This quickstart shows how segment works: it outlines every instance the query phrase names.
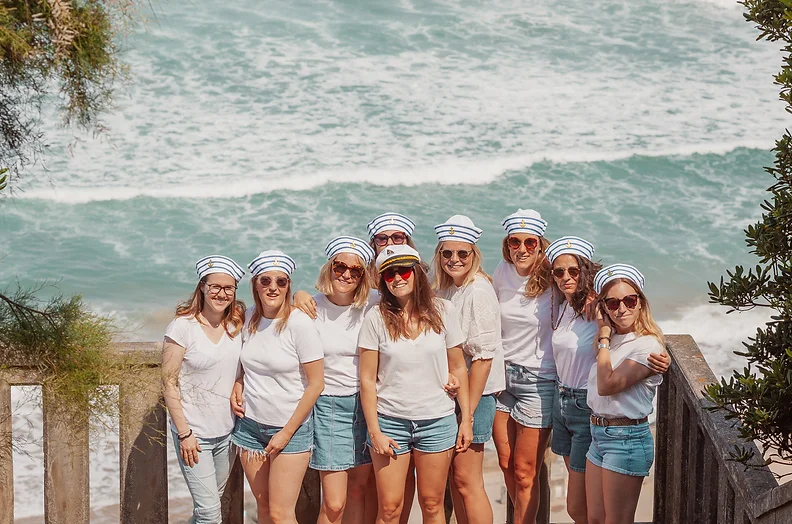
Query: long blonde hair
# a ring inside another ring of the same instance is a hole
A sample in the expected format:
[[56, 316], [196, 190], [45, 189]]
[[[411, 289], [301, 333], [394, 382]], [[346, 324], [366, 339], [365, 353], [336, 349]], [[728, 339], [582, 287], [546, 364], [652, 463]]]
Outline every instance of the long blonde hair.
[[600, 302], [607, 296], [607, 292], [617, 283], [622, 282], [627, 284], [634, 289], [639, 298], [641, 304], [641, 308], [635, 322], [635, 332], [640, 336], [653, 336], [661, 345], [665, 346], [665, 342], [664, 335], [652, 316], [648, 300], [644, 293], [630, 280], [625, 278], [616, 278], [604, 285], [597, 298]]
[[[542, 294], [549, 288], [552, 283], [552, 271], [549, 261], [546, 256], [546, 250], [550, 243], [545, 237], [539, 237], [539, 252], [535, 261], [529, 272], [528, 279], [525, 286], [525, 296], [529, 298], [534, 298]], [[502, 241], [502, 254], [503, 260], [510, 264], [514, 264], [511, 258], [508, 243], [509, 234]]]
[[[201, 288], [206, 283], [205, 278], [199, 281], [189, 299], [177, 305], [175, 317], [193, 317], [200, 323], [205, 325], [198, 315], [203, 309], [205, 302], [204, 292]], [[225, 330], [229, 337], [233, 338], [241, 331], [244, 321], [245, 304], [241, 301], [236, 299], [236, 293], [233, 302], [227, 306], [224, 312], [221, 322]]]
[[[368, 301], [371, 283], [370, 269], [364, 263], [359, 256], [355, 255], [360, 266], [364, 268], [363, 274], [359, 280], [354, 294], [352, 306], [358, 309], [365, 307]], [[327, 261], [320, 270], [315, 287], [319, 292], [327, 296], [332, 295], [334, 291], [332, 284], [333, 277], [332, 273], [332, 265], [336, 257]]]
[[[276, 321], [275, 331], [278, 335], [285, 329], [292, 310], [291, 301], [291, 281], [289, 278], [287, 286], [284, 292], [284, 301], [279, 310], [274, 320]], [[252, 292], [255, 304], [255, 308], [248, 325], [248, 331], [251, 335], [256, 333], [258, 329], [258, 325], [263, 316], [263, 305], [256, 287], [262, 275], [258, 275], [251, 279]]]
[[[443, 242], [438, 242], [434, 254], [431, 264], [433, 275], [432, 288], [436, 291], [444, 290], [450, 288], [454, 283], [453, 278], [444, 271], [443, 267], [442, 256], [441, 254]], [[469, 270], [461, 287], [465, 287], [474, 281], [477, 275], [481, 275], [491, 282], [491, 278], [484, 270], [481, 265], [483, 257], [479, 249], [475, 244], [471, 244], [471, 265]]]

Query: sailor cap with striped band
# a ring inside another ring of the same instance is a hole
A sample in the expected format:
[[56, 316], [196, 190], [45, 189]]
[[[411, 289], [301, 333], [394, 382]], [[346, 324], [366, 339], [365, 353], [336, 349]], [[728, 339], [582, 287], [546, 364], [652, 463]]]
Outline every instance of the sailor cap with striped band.
[[367, 226], [370, 239], [383, 231], [393, 230], [402, 232], [411, 237], [415, 229], [415, 223], [410, 219], [404, 215], [398, 213], [390, 212], [375, 217]]
[[211, 274], [220, 273], [226, 274], [232, 276], [238, 283], [245, 274], [242, 267], [230, 258], [222, 255], [211, 255], [199, 259], [196, 263], [196, 272], [201, 280], [206, 276]]
[[644, 276], [634, 266], [618, 263], [603, 268], [595, 275], [594, 282], [594, 289], [597, 294], [600, 294], [605, 285], [609, 282], [616, 279], [621, 278], [629, 280], [638, 286], [639, 291], [643, 289], [645, 282]]
[[387, 247], [381, 251], [376, 260], [377, 270], [381, 273], [389, 267], [412, 266], [420, 262], [420, 256], [418, 252], [407, 244], [401, 245], [392, 245]]
[[518, 209], [516, 212], [506, 217], [502, 222], [503, 227], [509, 235], [516, 233], [526, 233], [533, 234], [540, 237], [543, 237], [547, 226], [547, 222], [541, 218], [541, 215], [537, 211], [529, 209], [529, 210]]
[[472, 244], [476, 244], [480, 237], [482, 232], [480, 228], [476, 227], [469, 217], [462, 215], [454, 215], [445, 222], [434, 227], [439, 242], [448, 241], [458, 241]]
[[350, 236], [339, 236], [330, 241], [325, 248], [326, 255], [329, 260], [341, 253], [350, 253], [355, 254], [361, 258], [365, 265], [371, 264], [375, 256], [375, 252], [365, 240]]
[[260, 253], [248, 266], [253, 277], [268, 271], [279, 271], [285, 273], [288, 277], [295, 270], [296, 264], [294, 260], [279, 250], [270, 250]]
[[546, 251], [546, 255], [551, 265], [560, 255], [567, 254], [577, 255], [591, 261], [594, 253], [594, 246], [587, 241], [581, 238], [573, 236], [565, 236], [556, 240], [549, 245]]

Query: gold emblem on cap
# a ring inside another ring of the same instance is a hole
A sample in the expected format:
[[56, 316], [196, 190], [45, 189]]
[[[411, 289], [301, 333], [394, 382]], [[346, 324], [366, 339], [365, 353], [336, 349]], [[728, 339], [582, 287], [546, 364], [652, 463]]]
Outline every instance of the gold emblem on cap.
[[386, 252], [387, 255], [391, 255], [395, 253], [390, 249], [389, 248]]
[[278, 259], [274, 259], [273, 261], [273, 265], [277, 266], [278, 264], [279, 266], [280, 260]]
[[391, 217], [389, 221], [390, 224], [394, 224], [395, 222], [395, 218], [393, 217]]
[[525, 228], [526, 226], [526, 224], [524, 220], [521, 220], [520, 225], [521, 228]]
[[455, 231], [453, 227], [451, 227], [449, 231], [450, 236], [451, 235], [455, 235]]
[[572, 244], [570, 240], [568, 240], [566, 244], [566, 248], [572, 248]]
[[214, 260], [210, 259], [208, 265], [209, 268], [212, 268], [214, 264], [213, 265], [213, 261]]
[[607, 272], [607, 276], [609, 277], [613, 276], [613, 274], [611, 270], [608, 270]]
[[356, 243], [354, 242], [350, 242], [350, 248], [356, 248]]

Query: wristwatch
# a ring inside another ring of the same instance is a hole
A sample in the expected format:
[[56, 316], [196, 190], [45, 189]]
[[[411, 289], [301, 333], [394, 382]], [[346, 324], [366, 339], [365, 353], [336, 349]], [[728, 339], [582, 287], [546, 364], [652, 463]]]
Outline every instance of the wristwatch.
[[610, 349], [610, 347], [609, 343], [604, 344], [602, 343], [598, 343], [597, 347], [598, 351], [604, 349]]

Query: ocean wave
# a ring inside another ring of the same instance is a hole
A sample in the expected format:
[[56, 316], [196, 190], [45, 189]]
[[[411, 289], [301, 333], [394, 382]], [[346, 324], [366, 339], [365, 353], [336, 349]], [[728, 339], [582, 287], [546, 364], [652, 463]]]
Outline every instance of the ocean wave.
[[[642, 149], [603, 151], [564, 150], [482, 159], [470, 158], [446, 159], [432, 164], [389, 168], [359, 168], [340, 170], [323, 170], [308, 174], [293, 173], [275, 178], [255, 177], [237, 180], [227, 180], [212, 188], [212, 198], [239, 198], [285, 190], [294, 191], [307, 191], [330, 183], [367, 184], [382, 186], [415, 186], [425, 184], [456, 185], [486, 185], [508, 172], [528, 168], [537, 163], [559, 164], [609, 162], [639, 157], [684, 157], [696, 155], [723, 155], [740, 148], [766, 151], [773, 147], [772, 143], [762, 140], [743, 140], [730, 142], [688, 144], [658, 149]], [[82, 204], [94, 202], [128, 200], [138, 198], [170, 199], [174, 198], [203, 199], [208, 195], [205, 181], [199, 182], [138, 187], [130, 186], [53, 187], [30, 189], [18, 194], [19, 198], [52, 201], [69, 204]]]

